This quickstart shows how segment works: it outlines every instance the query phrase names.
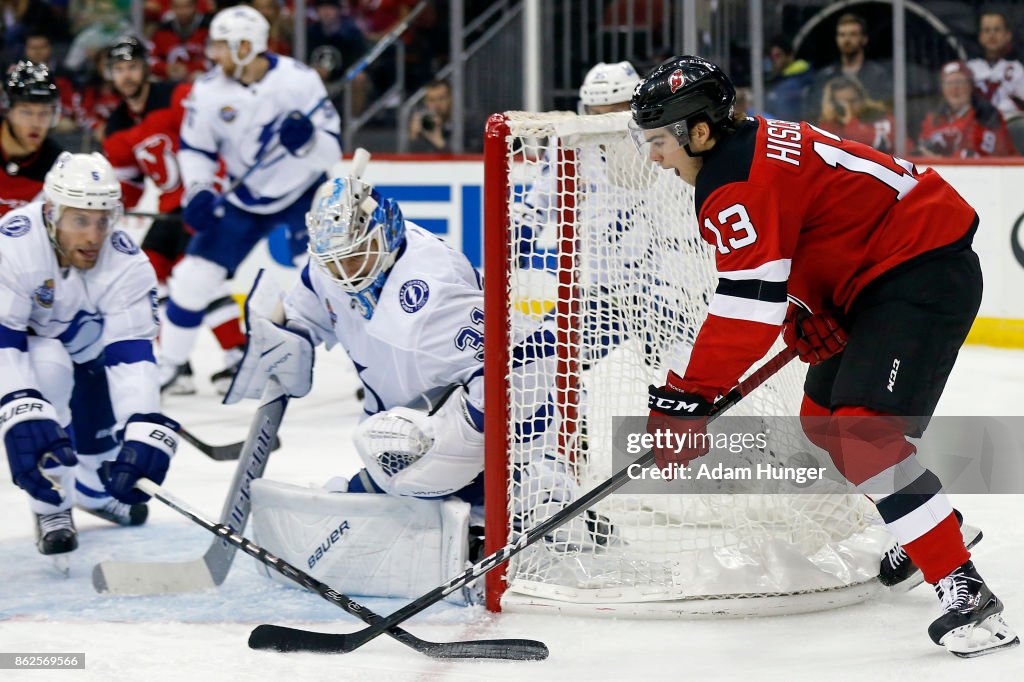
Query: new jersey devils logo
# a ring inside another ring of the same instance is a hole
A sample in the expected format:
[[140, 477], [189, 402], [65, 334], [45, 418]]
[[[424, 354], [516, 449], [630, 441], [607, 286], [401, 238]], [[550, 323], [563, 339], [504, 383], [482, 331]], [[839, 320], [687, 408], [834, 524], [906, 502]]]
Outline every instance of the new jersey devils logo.
[[174, 145], [169, 136], [161, 133], [150, 135], [133, 147], [133, 153], [142, 168], [144, 174], [151, 178], [162, 193], [166, 193], [174, 190], [180, 185], [180, 173], [174, 153]]
[[671, 73], [669, 77], [669, 86], [672, 93], [675, 93], [684, 83], [683, 73], [681, 69], [677, 69]]

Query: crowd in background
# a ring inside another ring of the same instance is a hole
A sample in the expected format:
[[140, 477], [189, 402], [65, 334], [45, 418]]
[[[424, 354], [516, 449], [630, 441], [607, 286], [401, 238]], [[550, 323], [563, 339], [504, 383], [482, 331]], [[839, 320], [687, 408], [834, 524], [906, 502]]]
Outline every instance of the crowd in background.
[[[1014, 48], [1013, 28], [1007, 15], [1001, 11], [984, 9], [979, 13], [977, 57], [965, 61], [959, 60], [935, 66], [935, 80], [940, 94], [932, 108], [913, 127], [919, 131], [915, 139], [908, 139], [907, 147], [914, 155], [964, 158], [1016, 155], [1024, 137], [1024, 68]], [[893, 86], [891, 73], [885, 66], [864, 57], [869, 34], [866, 20], [852, 12], [839, 16], [834, 37], [840, 60], [815, 69], [805, 60], [796, 58], [791, 41], [779, 35], [766, 42], [771, 69], [766, 80], [764, 111], [759, 113], [789, 120], [806, 120], [836, 134], [891, 153], [895, 148], [896, 135], [907, 135], [907, 131], [897, 131], [893, 114]], [[1016, 145], [1010, 127], [1020, 134]]]
[[[933, 65], [935, 99], [928, 111], [910, 122], [911, 131], [897, 131], [893, 114], [893, 89], [891, 69], [864, 56], [869, 33], [865, 19], [854, 13], [842, 14], [836, 23], [835, 42], [839, 57], [835, 63], [814, 65], [797, 57], [789, 39], [781, 35], [766, 41], [769, 69], [763, 110], [753, 108], [749, 91], [741, 91], [739, 99], [749, 112], [790, 120], [806, 120], [832, 132], [891, 152], [897, 135], [903, 135], [914, 155], [964, 158], [1015, 155], [1024, 144], [1024, 68], [1014, 48], [1014, 27], [1004, 12], [983, 9], [978, 12], [977, 44], [969, 46], [977, 58]], [[93, 143], [101, 142], [106, 119], [119, 102], [103, 62], [106, 47], [119, 36], [131, 32], [129, 0], [0, 0], [0, 66], [5, 70], [20, 58], [47, 64], [58, 80], [63, 111], [56, 133], [72, 136], [88, 130]], [[344, 87], [343, 74], [382, 37], [409, 14], [417, 0], [309, 0], [307, 23], [307, 62], [321, 75], [331, 96], [339, 102]], [[414, 151], [447, 152], [451, 120], [451, 86], [432, 77], [447, 59], [447, 3], [435, 2], [419, 15], [405, 36], [405, 92], [427, 85], [424, 106], [410, 121], [409, 137]], [[192, 81], [210, 67], [205, 51], [209, 21], [216, 11], [237, 2], [208, 0], [145, 0], [143, 37], [150, 45], [152, 75], [170, 81]], [[396, 77], [393, 50], [350, 82], [353, 114], [361, 113], [375, 93], [384, 92]], [[291, 0], [250, 0], [271, 24], [270, 50], [282, 54], [292, 54], [294, 18]], [[480, 3], [468, 2], [470, 15]]]

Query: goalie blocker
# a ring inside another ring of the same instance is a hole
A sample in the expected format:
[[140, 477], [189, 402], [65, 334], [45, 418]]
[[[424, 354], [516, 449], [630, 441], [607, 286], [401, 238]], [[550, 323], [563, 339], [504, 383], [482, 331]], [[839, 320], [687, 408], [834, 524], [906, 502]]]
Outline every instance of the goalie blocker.
[[[338, 591], [349, 594], [414, 599], [467, 567], [470, 504], [457, 499], [425, 500], [387, 495], [332, 492], [261, 479], [252, 482], [253, 534], [258, 544]], [[476, 603], [470, 586], [451, 593], [446, 600], [459, 604]], [[269, 577], [285, 584], [293, 584], [275, 572], [263, 567]]]

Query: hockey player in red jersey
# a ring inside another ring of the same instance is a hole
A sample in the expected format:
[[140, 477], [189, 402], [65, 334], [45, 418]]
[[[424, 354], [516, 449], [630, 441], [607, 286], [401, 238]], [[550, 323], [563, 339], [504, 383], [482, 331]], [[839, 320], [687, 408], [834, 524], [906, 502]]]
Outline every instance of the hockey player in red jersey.
[[44, 177], [63, 150], [47, 136], [59, 119], [60, 94], [54, 79], [45, 65], [22, 60], [5, 77], [3, 88], [3, 108], [5, 112], [0, 124], [0, 153], [3, 165], [2, 183], [0, 183], [0, 217], [10, 211], [33, 201], [42, 194]]
[[[889, 531], [940, 597], [943, 613], [928, 629], [932, 640], [960, 656], [975, 656], [1020, 643], [1001, 617], [1003, 606], [974, 569], [953, 510], [938, 478], [917, 460], [915, 447], [906, 440], [923, 433], [981, 302], [982, 278], [979, 261], [970, 245], [979, 220], [974, 210], [934, 171], [919, 172], [913, 164], [806, 124], [734, 117], [735, 88], [719, 67], [699, 57], [685, 56], [667, 60], [638, 85], [631, 102], [633, 136], [649, 159], [695, 187], [694, 202], [702, 237], [715, 248], [719, 282], [682, 377], [670, 371], [664, 387], [650, 387], [650, 428], [693, 433], [706, 429], [706, 416], [713, 401], [736, 384], [741, 375], [768, 352], [786, 321], [786, 338], [809, 364], [801, 413], [809, 437], [827, 450], [841, 473], [873, 500]], [[656, 450], [657, 466], [682, 465], [706, 453], [706, 449]]]
[[[122, 184], [123, 201], [127, 208], [134, 207], [142, 196], [145, 178], [149, 178], [160, 192], [159, 211], [171, 217], [154, 220], [142, 243], [142, 248], [149, 257], [162, 287], [184, 253], [191, 234], [181, 219], [182, 179], [176, 156], [179, 146], [179, 132], [184, 113], [182, 102], [189, 93], [190, 85], [148, 81], [147, 49], [137, 38], [127, 36], [121, 38], [107, 49], [107, 61], [111, 79], [122, 101], [107, 122], [104, 149]], [[226, 291], [207, 307], [204, 323], [212, 330], [225, 352], [225, 369], [210, 377], [218, 390], [226, 391], [241, 354], [245, 339], [239, 320], [239, 307]], [[190, 368], [162, 384], [162, 391], [175, 394], [194, 393]]]

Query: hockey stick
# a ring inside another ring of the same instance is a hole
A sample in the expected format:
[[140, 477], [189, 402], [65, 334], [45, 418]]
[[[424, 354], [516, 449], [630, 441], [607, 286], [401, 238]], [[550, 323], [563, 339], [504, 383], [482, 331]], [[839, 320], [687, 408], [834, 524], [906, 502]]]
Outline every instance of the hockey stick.
[[[204, 518], [181, 500], [148, 479], [140, 479], [135, 487], [157, 499], [194, 522], [262, 563], [349, 613], [372, 625], [382, 621], [382, 617], [254, 543], [238, 533], [231, 527], [222, 523], [216, 524]], [[483, 640], [439, 643], [423, 640], [400, 628], [395, 627], [386, 630], [394, 639], [419, 652], [434, 658], [447, 659], [484, 658], [514, 660], [544, 660], [548, 654], [548, 649], [541, 641], [519, 639]]]
[[[213, 205], [213, 211], [223, 210], [223, 205], [226, 201], [228, 196], [237, 190], [253, 172], [267, 165], [267, 161], [271, 154], [280, 144], [279, 133], [274, 142], [259, 152], [254, 162], [238, 179], [231, 183], [227, 189], [216, 198]], [[329, 97], [324, 96], [303, 116], [307, 118], [312, 117], [324, 104], [330, 102]], [[285, 156], [280, 155], [274, 158], [274, 163]]]
[[[221, 445], [211, 445], [204, 442], [183, 427], [180, 427], [179, 434], [188, 442], [203, 453], [212, 459], [218, 461], [230, 461], [238, 459], [246, 442], [242, 441]], [[270, 446], [270, 452], [275, 451], [280, 448], [281, 444], [279, 437], [275, 435]]]
[[[190, 561], [168, 562], [103, 562], [94, 566], [92, 580], [95, 591], [119, 594], [155, 594], [197, 591], [222, 584], [229, 570], [235, 554], [235, 547], [226, 542], [215, 541], [202, 557]], [[265, 389], [240, 457], [230, 489], [221, 513], [221, 521], [243, 531], [250, 512], [249, 484], [253, 479], [261, 477], [268, 460], [273, 440], [280, 425], [288, 400], [276, 380], [271, 380]]]
[[132, 217], [157, 220], [173, 221], [178, 222], [184, 222], [181, 213], [152, 212], [138, 211], [127, 211], [123, 214], [127, 217]]
[[[275, 649], [279, 651], [308, 651], [326, 653], [347, 653], [353, 651], [381, 634], [389, 628], [394, 627], [498, 566], [606, 497], [631, 480], [629, 472], [633, 466], [647, 467], [655, 462], [654, 451], [649, 451], [634, 462], [618, 471], [612, 477], [538, 525], [527, 531], [515, 541], [488, 556], [461, 574], [415, 600], [376, 624], [359, 632], [338, 634], [314, 632], [266, 624], [260, 625], [250, 634], [249, 647], [259, 649]], [[707, 417], [709, 423], [730, 408], [776, 373], [797, 355], [796, 348], [785, 348], [716, 403]]]

